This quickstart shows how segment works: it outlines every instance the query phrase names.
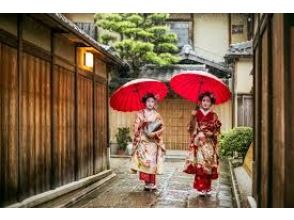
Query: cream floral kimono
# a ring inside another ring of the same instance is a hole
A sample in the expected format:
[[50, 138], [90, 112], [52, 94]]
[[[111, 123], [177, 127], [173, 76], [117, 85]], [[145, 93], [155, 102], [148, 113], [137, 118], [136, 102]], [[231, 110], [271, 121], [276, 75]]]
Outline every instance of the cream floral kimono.
[[[165, 148], [161, 137], [164, 129], [164, 125], [162, 119], [160, 115], [157, 111], [153, 110], [147, 117], [144, 109], [138, 112], [134, 125], [134, 142], [133, 140], [134, 153], [132, 159], [132, 163], [131, 170], [136, 172], [137, 171], [142, 172], [146, 174], [161, 174], [162, 172], [164, 157]], [[159, 130], [155, 131], [155, 138], [149, 138], [144, 131], [148, 125], [152, 122], [157, 121], [155, 120], [159, 120], [162, 124]]]

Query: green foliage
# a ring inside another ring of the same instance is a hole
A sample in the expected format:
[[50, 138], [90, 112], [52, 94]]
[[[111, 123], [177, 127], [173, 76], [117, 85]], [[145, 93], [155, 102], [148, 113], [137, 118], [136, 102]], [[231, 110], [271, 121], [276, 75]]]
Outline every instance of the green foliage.
[[121, 127], [123, 128], [118, 128], [118, 133], [116, 135], [116, 140], [118, 144], [118, 146], [120, 150], [124, 150], [125, 151], [128, 144], [128, 142], [132, 141], [131, 137], [130, 136], [130, 129], [127, 127]]
[[228, 156], [233, 156], [233, 152], [236, 151], [240, 153], [244, 158], [249, 147], [253, 140], [253, 129], [249, 127], [237, 127], [221, 135], [220, 142], [220, 155], [225, 157]]
[[178, 47], [175, 45], [168, 43], [159, 43], [156, 48], [156, 51], [159, 53], [166, 53], [171, 54], [168, 52], [176, 52], [178, 51]]
[[114, 42], [116, 39], [116, 37], [112, 35], [107, 34], [103, 34], [103, 36], [102, 34], [99, 40], [101, 43], [108, 45], [111, 43], [109, 42]]
[[[117, 51], [120, 57], [130, 64], [133, 77], [136, 77], [144, 64], [149, 63], [155, 64], [159, 66], [166, 66], [175, 63], [179, 61], [179, 57], [176, 55], [178, 51], [176, 34], [172, 33], [167, 24], [167, 20], [170, 14], [158, 13], [149, 14], [145, 13], [115, 13], [110, 14], [95, 14], [96, 21], [96, 25], [100, 28], [107, 30], [107, 33], [102, 34], [99, 39], [100, 42], [114, 47]], [[113, 37], [115, 36], [121, 36], [119, 37]]]

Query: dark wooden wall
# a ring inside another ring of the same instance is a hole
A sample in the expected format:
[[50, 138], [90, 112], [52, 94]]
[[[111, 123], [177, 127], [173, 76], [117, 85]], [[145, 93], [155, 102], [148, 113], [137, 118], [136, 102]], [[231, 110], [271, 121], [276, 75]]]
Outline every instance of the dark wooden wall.
[[[78, 162], [79, 166], [78, 177], [79, 179], [90, 175], [93, 173], [93, 122], [92, 124], [93, 116], [93, 101], [92, 80], [86, 78], [82, 76], [79, 76], [78, 85], [78, 122], [79, 120], [78, 127], [78, 141], [79, 139], [78, 146]], [[87, 167], [87, 169], [84, 168]]]
[[[106, 64], [95, 55], [95, 67], [91, 70], [85, 70], [78, 64], [78, 57], [73, 64], [58, 56], [54, 53], [54, 45], [49, 52], [21, 40], [21, 28], [19, 28], [19, 38], [0, 30], [0, 150], [0, 190], [0, 206], [6, 206], [37, 194], [98, 173], [107, 169], [108, 125], [107, 115], [108, 101]], [[72, 44], [76, 51], [76, 57], [79, 56], [80, 50]]]
[[258, 30], [254, 40], [254, 83], [255, 87], [254, 104], [255, 111], [254, 116], [255, 121], [254, 128], [255, 141], [254, 146], [254, 170], [253, 195], [257, 201], [258, 207], [294, 207], [294, 190], [293, 186], [294, 182], [294, 165], [293, 161], [294, 157], [294, 147], [293, 118], [294, 106], [293, 95], [294, 85], [293, 81], [294, 77], [294, 70], [293, 66], [294, 58], [294, 31], [294, 22], [293, 15], [281, 14], [265, 14], [259, 17], [258, 26]]
[[19, 171], [20, 185], [22, 193], [22, 198], [24, 198], [50, 189], [50, 184], [49, 180], [50, 176], [50, 168], [51, 164], [50, 159], [50, 148], [51, 144], [50, 131], [52, 125], [50, 119], [50, 96], [51, 92], [50, 87], [50, 62], [41, 59], [23, 52], [22, 61], [22, 73], [19, 78], [20, 85], [19, 109], [17, 105], [15, 111], [19, 110], [19, 140], [18, 146], [19, 150]]
[[95, 124], [96, 124], [94, 133], [96, 134], [95, 139], [95, 148], [94, 152], [97, 154], [95, 154], [94, 167], [94, 173], [98, 173], [106, 169], [107, 169], [107, 148], [106, 143], [108, 143], [108, 136], [107, 132], [108, 128], [108, 122], [107, 113], [108, 115], [107, 108], [108, 110], [107, 103], [108, 103], [107, 98], [107, 89], [105, 86], [106, 82], [105, 81], [99, 82], [95, 82], [95, 106], [94, 110], [95, 118]]
[[53, 139], [55, 148], [54, 152], [55, 160], [55, 185], [58, 186], [71, 182], [75, 180], [75, 145], [75, 116], [74, 112], [75, 106], [75, 86], [74, 82], [75, 78], [74, 72], [63, 67], [59, 66], [55, 66], [54, 71], [55, 76], [54, 81], [54, 105], [53, 111], [54, 125], [53, 130], [55, 131]]
[[18, 190], [18, 145], [17, 132], [18, 128], [16, 111], [17, 105], [17, 53], [16, 49], [0, 43], [0, 59], [1, 57], [0, 68], [1, 73], [0, 82], [0, 121], [1, 125], [0, 140], [0, 154], [1, 158], [0, 171], [1, 172], [0, 187], [1, 191], [0, 196], [1, 201], [13, 202], [14, 198], [16, 198]]

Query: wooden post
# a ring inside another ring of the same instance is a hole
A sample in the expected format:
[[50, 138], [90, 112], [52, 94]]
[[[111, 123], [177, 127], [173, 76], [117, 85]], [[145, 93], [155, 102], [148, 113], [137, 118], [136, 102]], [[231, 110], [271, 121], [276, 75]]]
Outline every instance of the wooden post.
[[23, 15], [18, 13], [17, 18], [17, 25], [18, 43], [17, 60], [18, 64], [17, 68], [18, 68], [17, 76], [17, 80], [16, 84], [17, 90], [16, 100], [17, 104], [16, 103], [17, 108], [16, 113], [16, 124], [17, 130], [16, 134], [17, 150], [18, 171], [17, 172], [18, 183], [17, 190], [17, 199], [19, 202], [22, 198], [21, 197], [22, 191], [22, 185], [20, 175], [21, 165], [21, 161], [22, 149], [20, 149], [20, 132], [21, 128], [20, 119], [20, 115], [21, 107], [20, 109], [21, 88], [21, 78], [23, 70], [22, 65], [23, 67]]
[[251, 185], [252, 191], [251, 195], [255, 200], [256, 203], [256, 193], [257, 195], [256, 186], [256, 175], [257, 177], [256, 170], [256, 147], [258, 146], [255, 146], [256, 142], [256, 137], [257, 139], [256, 132], [256, 122], [257, 118], [256, 116], [257, 96], [257, 90], [256, 86], [257, 82], [256, 65], [257, 65], [256, 60], [256, 48], [254, 48], [254, 42], [253, 45], [253, 148], [252, 169], [252, 183]]
[[232, 42], [232, 37], [231, 39], [232, 34], [231, 27], [231, 13], [229, 13], [228, 16], [228, 27], [229, 41], [229, 45], [227, 46], [230, 46]]
[[111, 70], [111, 69], [108, 64], [106, 67], [106, 106], [107, 110], [106, 112], [107, 120], [106, 126], [107, 126], [106, 130], [107, 134], [107, 165], [107, 169], [110, 169], [110, 137], [110, 133], [109, 128], [110, 130], [109, 122], [110, 118], [109, 117], [109, 74]]
[[75, 46], [75, 69], [74, 88], [74, 94], [75, 98], [74, 105], [74, 118], [75, 122], [74, 135], [75, 144], [74, 157], [75, 163], [74, 161], [74, 166], [75, 180], [78, 180], [78, 171], [79, 167], [78, 160], [78, 50], [77, 52], [78, 48], [79, 47]]
[[254, 104], [255, 112], [255, 118], [254, 135], [255, 133], [254, 142], [254, 161], [255, 168], [254, 170], [255, 180], [253, 183], [253, 191], [257, 204], [258, 207], [260, 207], [261, 201], [260, 196], [261, 198], [261, 143], [261, 108], [261, 81], [262, 83], [261, 67], [260, 62], [261, 64], [261, 48], [259, 44], [260, 44], [260, 17], [258, 14], [258, 28], [254, 42], [257, 42], [257, 45], [254, 44], [254, 49], [256, 53], [257, 51], [257, 56], [256, 58], [256, 54], [254, 54], [255, 60], [257, 57], [258, 61], [255, 66], [255, 100]]
[[236, 124], [236, 120], [234, 119], [236, 118], [235, 111], [236, 113], [235, 109], [236, 105], [235, 100], [236, 95], [235, 90], [235, 80], [236, 82], [235, 77], [235, 60], [234, 63], [233, 61], [231, 65], [232, 69], [232, 79], [231, 77], [232, 81], [232, 127], [233, 129]]
[[285, 167], [284, 173], [285, 173], [284, 199], [283, 204], [285, 205], [282, 207], [294, 207], [294, 202], [293, 195], [294, 191], [293, 187], [294, 181], [293, 167], [294, 145], [293, 143], [294, 139], [293, 135], [294, 133], [293, 124], [294, 126], [293, 113], [293, 109], [294, 101], [293, 97], [294, 85], [292, 80], [294, 80], [294, 70], [293, 66], [294, 48], [293, 44], [294, 36], [294, 32], [293, 28], [294, 22], [294, 16], [290, 14], [283, 14], [284, 22], [284, 47], [285, 53], [284, 57], [285, 57], [284, 63], [285, 67], [284, 79], [285, 91], [284, 99], [285, 107], [285, 141], [284, 148], [285, 155], [284, 159]]
[[191, 36], [192, 40], [191, 38], [191, 44], [193, 45], [191, 45], [193, 49], [195, 49], [194, 45], [194, 41], [195, 33], [194, 35], [195, 28], [194, 27], [195, 23], [194, 18], [194, 13], [191, 13], [191, 21], [192, 25], [191, 32], [192, 32]]
[[97, 129], [96, 131], [96, 110], [95, 112], [96, 104], [96, 94], [95, 90], [96, 86], [95, 69], [95, 56], [93, 56], [94, 61], [93, 62], [93, 80], [92, 84], [93, 84], [92, 92], [92, 96], [93, 114], [93, 147], [93, 176], [95, 173], [96, 155], [97, 146], [96, 143], [97, 134], [96, 136]]
[[261, 115], [262, 105], [261, 101], [262, 93], [262, 64], [261, 66], [262, 58], [262, 47], [260, 46], [261, 42], [261, 32], [260, 28], [261, 24], [260, 20], [261, 20], [259, 15], [259, 21], [258, 40], [259, 43], [258, 48], [258, 73], [257, 71], [258, 77], [258, 83], [257, 87], [258, 91], [258, 119], [257, 117], [258, 125], [258, 131], [257, 144], [256, 144], [258, 152], [257, 151], [258, 156], [257, 161], [257, 170], [258, 168], [257, 175], [257, 196], [258, 194], [257, 201], [258, 207], [261, 207], [261, 201], [262, 203], [261, 196], [262, 198], [261, 189], [261, 185], [262, 187], [261, 180], [262, 171], [261, 166], [261, 160], [262, 150], [261, 152], [262, 143], [261, 134], [262, 132], [261, 127], [262, 129], [261, 120]]
[[50, 188], [53, 189], [56, 187], [56, 179], [55, 181], [56, 175], [56, 154], [55, 137], [55, 133], [54, 128], [55, 128], [54, 124], [55, 120], [54, 116], [55, 94], [55, 78], [54, 74], [55, 60], [54, 56], [55, 52], [55, 34], [54, 30], [51, 30], [51, 34], [50, 38], [51, 42], [51, 52], [50, 50], [51, 56], [50, 75], [50, 89], [51, 93], [50, 102], [51, 130], [51, 160], [50, 179]]
[[267, 60], [268, 66], [268, 101], [267, 105], [268, 111], [268, 125], [269, 123], [270, 127], [268, 130], [268, 144], [269, 142], [268, 149], [268, 171], [269, 169], [268, 176], [268, 185], [267, 192], [268, 196], [267, 207], [272, 207], [272, 185], [273, 177], [272, 175], [273, 171], [272, 166], [273, 168], [273, 134], [273, 127], [270, 125], [273, 125], [273, 85], [272, 54], [272, 16], [268, 15], [267, 19], [267, 23], [268, 45], [267, 44], [268, 50], [268, 62]]

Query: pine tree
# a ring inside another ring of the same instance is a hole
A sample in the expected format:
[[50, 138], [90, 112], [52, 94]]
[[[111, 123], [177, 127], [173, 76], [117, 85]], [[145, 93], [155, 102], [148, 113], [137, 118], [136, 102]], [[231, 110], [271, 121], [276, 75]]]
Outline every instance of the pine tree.
[[103, 29], [105, 33], [100, 34], [98, 41], [100, 42], [114, 47], [121, 58], [128, 62], [131, 68], [132, 77], [137, 77], [141, 69], [144, 64], [155, 64], [159, 66], [166, 66], [170, 64], [178, 62], [179, 58], [176, 54], [178, 51], [176, 34], [172, 33], [169, 28], [167, 21], [169, 14], [157, 13], [150, 14], [142, 13], [123, 13], [117, 14], [111, 13], [113, 14], [96, 14], [95, 17], [98, 28]]

